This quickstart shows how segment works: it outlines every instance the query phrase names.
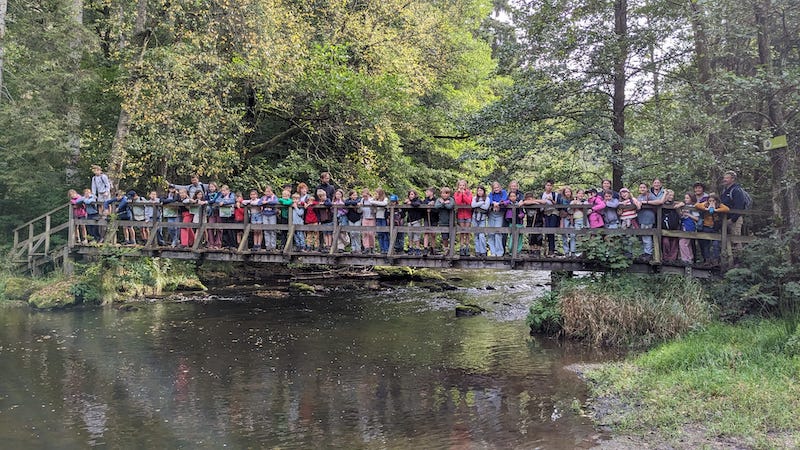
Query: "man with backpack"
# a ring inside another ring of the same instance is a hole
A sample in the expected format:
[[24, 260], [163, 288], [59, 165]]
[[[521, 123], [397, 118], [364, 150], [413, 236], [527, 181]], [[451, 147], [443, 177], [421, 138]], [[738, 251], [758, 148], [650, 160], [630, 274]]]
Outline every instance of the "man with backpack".
[[[750, 197], [737, 181], [737, 173], [729, 170], [724, 173], [723, 178], [723, 191], [721, 197], [722, 203], [732, 210], [742, 210], [749, 209], [751, 201]], [[728, 234], [732, 236], [741, 236], [742, 230], [743, 216], [735, 213], [728, 213], [726, 224]], [[732, 246], [736, 249], [741, 249], [741, 243], [736, 243]]]

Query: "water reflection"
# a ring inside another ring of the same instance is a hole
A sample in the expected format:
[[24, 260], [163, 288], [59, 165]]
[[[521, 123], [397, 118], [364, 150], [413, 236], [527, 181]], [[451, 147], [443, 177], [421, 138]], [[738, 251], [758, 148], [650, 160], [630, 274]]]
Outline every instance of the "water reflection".
[[[6, 310], [0, 319], [0, 432], [13, 447], [50, 446], [66, 448], [90, 445], [219, 448], [271, 447], [422, 448], [577, 448], [590, 446], [597, 437], [589, 422], [571, 411], [571, 401], [584, 395], [583, 386], [562, 368], [567, 363], [597, 359], [593, 351], [531, 339], [522, 321], [538, 279], [520, 282], [518, 273], [492, 273], [490, 279], [466, 278], [454, 296], [413, 287], [396, 292], [347, 289], [321, 298], [243, 298], [238, 301], [141, 305], [138, 311], [121, 311], [111, 308], [53, 313], [34, 313]], [[456, 319], [451, 310], [459, 294], [493, 309], [486, 317]], [[490, 282], [497, 290], [482, 289]]]

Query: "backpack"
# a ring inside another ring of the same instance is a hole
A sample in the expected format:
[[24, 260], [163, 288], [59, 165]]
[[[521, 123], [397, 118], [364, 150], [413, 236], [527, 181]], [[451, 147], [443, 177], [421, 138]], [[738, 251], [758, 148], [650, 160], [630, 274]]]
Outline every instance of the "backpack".
[[681, 224], [681, 220], [679, 215], [675, 209], [664, 209], [662, 219], [662, 229], [675, 231], [680, 230]]
[[739, 190], [742, 194], [744, 198], [744, 209], [747, 210], [751, 209], [752, 205], [752, 199], [749, 193], [740, 186], [738, 188]]

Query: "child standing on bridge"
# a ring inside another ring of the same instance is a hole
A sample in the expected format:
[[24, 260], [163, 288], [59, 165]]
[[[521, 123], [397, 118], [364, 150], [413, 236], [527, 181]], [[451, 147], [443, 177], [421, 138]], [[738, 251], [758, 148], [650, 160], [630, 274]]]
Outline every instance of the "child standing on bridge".
[[[249, 214], [251, 224], [258, 225], [263, 223], [261, 200], [258, 195], [258, 190], [251, 190], [249, 196], [249, 200], [243, 200], [241, 203], [246, 206]], [[254, 252], [260, 251], [263, 237], [263, 234], [261, 230], [257, 230], [252, 233], [253, 239], [253, 246], [250, 250]]]
[[[701, 229], [702, 232], [719, 234], [724, 224], [722, 214], [728, 212], [729, 208], [721, 202], [719, 195], [715, 193], [710, 193], [708, 197], [707, 201], [702, 203], [699, 202], [694, 205], [700, 211], [705, 212]], [[710, 267], [719, 264], [720, 260], [720, 240], [703, 240], [699, 241], [704, 261], [703, 266]]]
[[[71, 204], [73, 217], [76, 219], [85, 219], [87, 216], [87, 210], [82, 198], [75, 189], [70, 189], [68, 192], [68, 198]], [[88, 245], [88, 239], [87, 230], [85, 225], [76, 225], [76, 243], [80, 243], [84, 245]]]
[[[301, 197], [299, 193], [295, 193], [291, 195], [292, 203], [292, 225], [304, 225], [304, 211], [300, 199]], [[299, 231], [294, 231], [293, 239], [295, 251], [299, 251], [303, 252], [306, 251], [305, 236], [305, 232], [297, 230]]]
[[[262, 223], [266, 225], [277, 225], [277, 220], [278, 211], [276, 207], [278, 204], [278, 198], [274, 193], [271, 186], [266, 186], [260, 202], [263, 206], [262, 211]], [[264, 244], [264, 249], [267, 251], [272, 251], [276, 250], [277, 244], [277, 235], [276, 230], [272, 229], [273, 230], [263, 230]]]
[[[90, 188], [86, 188], [83, 193], [82, 202], [85, 206], [87, 215], [86, 218], [90, 220], [97, 220], [100, 216], [97, 205], [97, 200]], [[99, 230], [99, 226], [94, 225], [87, 226], [88, 235], [93, 238], [94, 242], [98, 242], [102, 239]]]
[[[434, 227], [438, 226], [438, 215], [433, 210], [436, 200], [434, 190], [433, 188], [428, 188], [425, 192], [426, 197], [422, 200], [421, 204], [426, 207], [425, 222], [425, 227]], [[429, 232], [424, 233], [423, 246], [423, 255], [427, 255], [430, 249], [430, 254], [435, 254], [435, 250], [436, 240], [435, 233]]]
[[[438, 211], [438, 221], [440, 225], [446, 226], [450, 226], [451, 215], [455, 205], [454, 199], [450, 197], [451, 191], [450, 187], [444, 187], [440, 189], [440, 197], [436, 200], [435, 207]], [[442, 240], [442, 251], [446, 256], [449, 252], [450, 240], [450, 232], [444, 232], [441, 234]]]
[[[371, 206], [372, 202], [372, 198], [369, 189], [362, 189], [362, 197], [360, 201], [360, 205], [362, 209], [362, 217], [361, 224], [365, 227], [372, 227], [376, 226], [375, 209]], [[370, 230], [362, 233], [363, 250], [365, 254], [370, 254], [374, 252], [375, 240], [375, 232]]]
[[[347, 226], [361, 226], [362, 222], [363, 210], [360, 204], [357, 190], [351, 190], [348, 195], [348, 199], [344, 203], [346, 210]], [[349, 233], [351, 246], [351, 252], [355, 254], [361, 253], [362, 249], [362, 239], [361, 234], [357, 231], [352, 231]]]
[[[472, 195], [471, 191], [468, 187], [466, 180], [458, 180], [456, 192], [454, 193], [455, 204], [458, 208], [456, 212], [457, 224], [459, 229], [471, 227], [472, 215], [472, 211], [471, 207], [472, 201]], [[470, 232], [458, 233], [458, 239], [460, 246], [459, 254], [462, 256], [469, 256], [469, 250]]]

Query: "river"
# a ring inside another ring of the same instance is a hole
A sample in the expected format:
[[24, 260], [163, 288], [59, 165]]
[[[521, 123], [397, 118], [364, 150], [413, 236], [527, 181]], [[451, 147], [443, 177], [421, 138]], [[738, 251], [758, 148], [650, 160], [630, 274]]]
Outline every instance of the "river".
[[[482, 273], [448, 272], [457, 290], [441, 291], [411, 284], [389, 288], [360, 280], [340, 281], [320, 295], [291, 295], [267, 286], [211, 291], [211, 298], [189, 301], [152, 301], [135, 303], [133, 308], [103, 307], [39, 313], [23, 309], [0, 309], [0, 434], [3, 448], [83, 448], [92, 446], [152, 448], [532, 448], [560, 449], [589, 448], [604, 438], [578, 410], [586, 398], [586, 387], [563, 366], [577, 362], [595, 362], [610, 358], [589, 348], [530, 337], [524, 321], [530, 301], [545, 289], [549, 273], [500, 271]], [[489, 309], [481, 316], [455, 318], [454, 305], [464, 299]]]

